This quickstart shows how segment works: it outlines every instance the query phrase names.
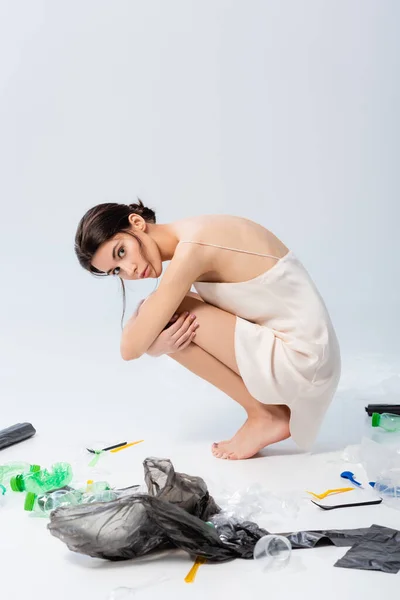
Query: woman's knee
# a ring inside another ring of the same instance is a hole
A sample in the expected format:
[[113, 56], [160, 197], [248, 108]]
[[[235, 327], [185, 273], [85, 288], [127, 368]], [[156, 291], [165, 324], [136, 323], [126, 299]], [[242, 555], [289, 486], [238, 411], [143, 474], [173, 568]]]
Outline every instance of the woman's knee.
[[204, 307], [205, 303], [197, 293], [189, 292], [181, 303], [177, 311], [178, 315], [184, 312], [195, 313], [196, 309]]

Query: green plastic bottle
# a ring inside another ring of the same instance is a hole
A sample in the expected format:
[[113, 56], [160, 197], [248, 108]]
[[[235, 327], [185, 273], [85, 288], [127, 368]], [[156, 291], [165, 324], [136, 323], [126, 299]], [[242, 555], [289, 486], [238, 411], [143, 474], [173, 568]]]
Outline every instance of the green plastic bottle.
[[37, 496], [28, 492], [24, 508], [27, 511], [33, 511], [40, 514], [42, 516], [49, 516], [51, 512], [60, 506], [78, 505], [78, 504], [82, 503], [83, 494], [77, 490], [67, 488], [58, 490], [43, 495]]
[[55, 463], [50, 471], [46, 469], [38, 470], [29, 473], [17, 475], [11, 478], [10, 483], [11, 489], [16, 492], [28, 492], [32, 494], [39, 495], [68, 486], [72, 479], [72, 466], [68, 463]]
[[389, 432], [396, 432], [400, 431], [400, 415], [398, 415], [387, 413], [381, 413], [383, 414], [376, 413], [372, 413], [372, 427], [379, 427]]
[[31, 464], [24, 462], [10, 462], [0, 466], [0, 485], [6, 489], [9, 485], [11, 479], [17, 475], [29, 473], [31, 468]]
[[60, 489], [49, 493], [38, 496], [31, 493], [27, 493], [24, 509], [27, 511], [34, 511], [43, 516], [49, 516], [52, 511], [61, 506], [65, 506], [76, 505], [85, 503], [106, 502], [117, 499], [118, 495], [115, 491], [111, 490], [109, 486], [106, 482], [91, 483], [85, 491], [68, 488]]

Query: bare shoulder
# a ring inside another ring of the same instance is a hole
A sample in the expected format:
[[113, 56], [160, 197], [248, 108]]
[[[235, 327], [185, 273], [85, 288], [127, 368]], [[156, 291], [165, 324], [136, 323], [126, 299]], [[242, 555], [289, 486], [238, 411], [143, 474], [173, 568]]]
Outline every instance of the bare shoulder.
[[[270, 251], [282, 255], [286, 253], [288, 249], [281, 240], [263, 225], [243, 217], [230, 215], [203, 215], [179, 221], [174, 224], [178, 239], [182, 242], [193, 242], [179, 244], [181, 251], [196, 254], [201, 243], [227, 246], [240, 249], [252, 250], [256, 252]], [[183, 246], [192, 247], [184, 250]]]

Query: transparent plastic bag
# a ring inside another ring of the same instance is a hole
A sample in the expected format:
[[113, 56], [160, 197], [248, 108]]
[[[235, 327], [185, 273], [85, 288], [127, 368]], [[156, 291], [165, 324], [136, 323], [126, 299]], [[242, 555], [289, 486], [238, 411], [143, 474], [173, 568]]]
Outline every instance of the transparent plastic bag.
[[225, 489], [219, 494], [215, 494], [216, 500], [222, 512], [227, 518], [240, 520], [254, 520], [264, 516], [277, 515], [291, 519], [296, 518], [299, 512], [301, 497], [298, 493], [293, 492], [289, 492], [282, 494], [274, 494], [259, 484], [253, 484], [241, 490], [232, 491]]
[[[394, 437], [389, 437], [383, 438], [381, 442], [375, 440], [367, 437], [363, 437], [360, 448], [360, 461], [366, 472], [370, 481], [375, 481], [387, 470], [400, 468], [400, 436], [394, 434]], [[384, 432], [384, 436], [388, 436], [392, 435]]]

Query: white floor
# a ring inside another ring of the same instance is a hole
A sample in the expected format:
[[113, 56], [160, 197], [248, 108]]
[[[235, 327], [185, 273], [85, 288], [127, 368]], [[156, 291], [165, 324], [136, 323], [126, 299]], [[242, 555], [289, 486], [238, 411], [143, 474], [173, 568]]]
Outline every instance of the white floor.
[[[33, 517], [23, 511], [23, 498], [14, 494], [8, 496], [0, 511], [1, 534], [0, 541], [0, 560], [2, 567], [2, 596], [12, 600], [26, 597], [63, 600], [78, 598], [90, 600], [106, 600], [113, 589], [122, 586], [133, 588], [150, 582], [148, 589], [139, 589], [135, 598], [154, 598], [159, 593], [165, 598], [238, 598], [263, 596], [310, 600], [322, 595], [327, 600], [341, 598], [375, 598], [377, 585], [382, 596], [396, 597], [400, 578], [388, 574], [333, 568], [335, 562], [347, 549], [330, 547], [294, 551], [289, 566], [283, 571], [262, 573], [255, 562], [239, 560], [221, 565], [207, 565], [200, 568], [195, 583], [190, 585], [184, 583], [184, 578], [191, 566], [191, 560], [183, 553], [174, 553], [134, 562], [110, 563], [71, 553], [64, 544], [50, 535], [46, 529], [47, 520]], [[315, 454], [301, 454], [289, 443], [278, 446], [259, 458], [250, 461], [236, 462], [219, 461], [213, 458], [206, 443], [177, 444], [158, 436], [153, 439], [149, 436], [141, 445], [102, 459], [98, 465], [113, 485], [123, 485], [142, 482], [142, 461], [147, 455], [170, 457], [177, 470], [202, 476], [208, 482], [211, 493], [217, 493], [224, 487], [241, 489], [257, 481], [275, 493], [289, 491], [322, 490], [343, 485], [339, 474], [344, 468], [354, 470], [360, 478], [364, 476], [360, 466], [342, 462], [340, 451]], [[305, 501], [296, 519], [285, 519], [276, 515], [265, 515], [258, 523], [273, 532], [306, 529], [367, 527], [374, 523], [400, 529], [400, 512], [383, 505], [335, 510], [326, 512]], [[61, 459], [68, 459], [84, 468], [88, 461], [83, 449], [88, 437], [70, 439], [66, 429], [64, 435], [43, 434], [1, 453], [2, 462], [27, 458], [45, 464]], [[118, 441], [120, 436], [116, 430], [115, 435], [109, 434], [108, 441]], [[361, 421], [365, 420], [356, 408]]]
[[[241, 489], [257, 481], [273, 492], [312, 490], [316, 492], [343, 485], [339, 472], [347, 468], [363, 476], [360, 466], [341, 462], [341, 452], [347, 445], [360, 443], [363, 434], [372, 431], [363, 407], [370, 401], [396, 401], [399, 397], [399, 356], [395, 354], [362, 354], [348, 348], [343, 356], [343, 375], [337, 395], [329, 411], [312, 454], [300, 454], [291, 441], [276, 445], [254, 460], [239, 462], [214, 460], [210, 452], [211, 442], [233, 434], [242, 421], [243, 414], [230, 399], [167, 359], [156, 362], [146, 358], [136, 363], [124, 365], [117, 361], [108, 368], [108, 377], [98, 380], [99, 369], [108, 367], [100, 349], [92, 360], [98, 364], [95, 378], [79, 358], [55, 359], [54, 365], [46, 356], [47, 378], [37, 375], [33, 366], [24, 381], [16, 377], [5, 380], [4, 397], [9, 398], [6, 425], [26, 419], [35, 425], [38, 434], [30, 440], [1, 452], [0, 461], [24, 460], [48, 466], [59, 460], [70, 461], [81, 469], [89, 462], [84, 448], [90, 444], [145, 439], [144, 443], [101, 461], [99, 465], [112, 485], [121, 486], [142, 482], [142, 461], [147, 455], [171, 458], [176, 470], [203, 477], [215, 496], [224, 488]], [[0, 561], [2, 574], [1, 595], [11, 600], [24, 598], [106, 600], [114, 588], [125, 586], [133, 588], [151, 582], [154, 586], [137, 592], [137, 598], [152, 598], [162, 593], [164, 599], [229, 597], [236, 598], [263, 596], [307, 600], [321, 596], [326, 600], [356, 598], [375, 599], [377, 585], [382, 596], [398, 596], [399, 577], [387, 574], [334, 568], [334, 564], [347, 550], [333, 547], [294, 551], [289, 566], [282, 572], [262, 574], [255, 562], [239, 560], [227, 564], [202, 566], [193, 585], [184, 584], [184, 579], [192, 564], [187, 555], [180, 553], [133, 562], [109, 563], [74, 554], [46, 530], [46, 521], [24, 513], [22, 496], [12, 494], [0, 508]], [[383, 505], [325, 511], [307, 502], [294, 521], [267, 514], [258, 523], [270, 531], [367, 527], [374, 523], [400, 529], [400, 512]], [[167, 580], [155, 586], [162, 576]]]

